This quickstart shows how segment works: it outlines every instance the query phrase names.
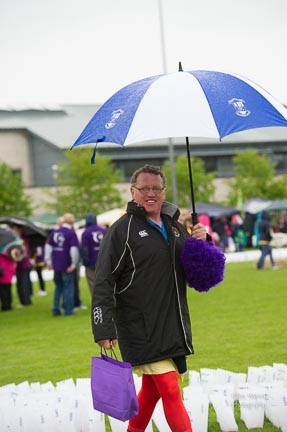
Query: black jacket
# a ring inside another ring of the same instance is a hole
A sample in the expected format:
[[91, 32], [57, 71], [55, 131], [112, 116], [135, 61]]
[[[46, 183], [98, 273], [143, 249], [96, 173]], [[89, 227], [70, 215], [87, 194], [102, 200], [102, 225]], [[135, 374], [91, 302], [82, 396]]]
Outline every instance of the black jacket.
[[179, 212], [176, 206], [168, 203], [163, 203], [162, 210], [162, 216], [168, 235], [168, 243], [159, 231], [147, 222], [144, 209], [132, 201], [128, 203], [127, 213], [110, 227], [102, 242], [96, 268], [92, 302], [92, 326], [95, 340], [118, 338], [123, 360], [135, 365], [144, 364], [169, 358], [181, 357], [193, 353], [190, 321], [186, 295], [186, 282], [184, 277], [180, 259], [181, 248], [189, 234], [177, 220]]
[[258, 222], [259, 234], [259, 245], [260, 243], [260, 242], [267, 243], [265, 242], [269, 243], [272, 239], [272, 237], [270, 231], [270, 217], [268, 213], [264, 211], [263, 210], [261, 218], [262, 216], [262, 219]]

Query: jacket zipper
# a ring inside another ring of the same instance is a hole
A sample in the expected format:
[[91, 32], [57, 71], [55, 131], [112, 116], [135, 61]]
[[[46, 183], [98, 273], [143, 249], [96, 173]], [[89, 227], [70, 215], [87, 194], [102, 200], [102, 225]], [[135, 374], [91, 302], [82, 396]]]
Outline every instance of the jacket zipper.
[[181, 307], [179, 292], [177, 278], [176, 270], [175, 265], [175, 246], [176, 242], [174, 238], [173, 240], [173, 242], [172, 259], [173, 271], [175, 279], [176, 289], [178, 302], [179, 308], [180, 319], [184, 335], [185, 342], [187, 347], [192, 354], [193, 352], [187, 341], [186, 332], [185, 327], [183, 321]]

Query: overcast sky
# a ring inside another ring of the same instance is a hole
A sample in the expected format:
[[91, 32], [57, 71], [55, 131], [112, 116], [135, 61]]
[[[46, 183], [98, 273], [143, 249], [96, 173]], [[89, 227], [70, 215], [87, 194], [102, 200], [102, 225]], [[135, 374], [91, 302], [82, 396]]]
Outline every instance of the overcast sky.
[[[160, 0], [0, 0], [0, 105], [7, 104], [102, 103], [116, 91], [129, 83], [148, 76], [177, 71], [180, 60], [185, 70], [206, 69], [234, 72], [252, 79], [283, 103], [287, 104], [287, 66], [286, 53], [287, 31], [287, 0], [162, 0], [163, 34], [160, 27], [159, 10]], [[164, 51], [161, 41], [161, 33], [165, 38]], [[166, 67], [163, 60], [165, 51]]]

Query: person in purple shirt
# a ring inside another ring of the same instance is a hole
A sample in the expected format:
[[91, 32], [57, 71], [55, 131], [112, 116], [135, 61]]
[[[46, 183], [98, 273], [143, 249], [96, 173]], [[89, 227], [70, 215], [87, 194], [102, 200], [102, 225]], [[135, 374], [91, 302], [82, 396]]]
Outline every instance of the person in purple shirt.
[[87, 281], [91, 292], [92, 292], [94, 274], [96, 263], [97, 258], [102, 240], [107, 230], [104, 228], [97, 225], [97, 219], [96, 215], [91, 213], [86, 216], [86, 227], [82, 234], [81, 243], [81, 252], [82, 262], [85, 267], [85, 272]]
[[63, 300], [64, 315], [72, 315], [74, 307], [74, 275], [79, 259], [79, 243], [75, 232], [73, 228], [74, 220], [74, 216], [67, 212], [63, 217], [63, 224], [53, 231], [51, 233], [45, 246], [45, 261], [48, 270], [54, 269], [54, 278], [55, 288], [54, 292], [53, 315], [61, 315], [61, 300]]

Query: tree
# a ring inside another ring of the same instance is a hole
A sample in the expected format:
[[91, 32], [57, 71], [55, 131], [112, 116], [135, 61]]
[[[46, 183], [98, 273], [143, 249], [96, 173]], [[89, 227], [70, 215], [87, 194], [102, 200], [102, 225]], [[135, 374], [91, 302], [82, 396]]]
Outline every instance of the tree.
[[253, 197], [257, 197], [265, 199], [283, 198], [287, 198], [287, 187], [286, 189], [287, 180], [287, 176], [275, 177], [275, 165], [266, 154], [259, 154], [256, 150], [250, 149], [243, 153], [238, 153], [233, 159], [235, 174], [235, 178], [231, 185], [231, 189], [228, 196], [229, 204], [236, 205], [239, 199], [244, 201]]
[[13, 172], [10, 166], [5, 163], [0, 163], [0, 212], [1, 216], [20, 216], [24, 217], [32, 215], [31, 197], [25, 194], [24, 189], [25, 185], [21, 179], [20, 174]]
[[[194, 190], [195, 200], [208, 202], [211, 201], [214, 195], [215, 187], [213, 181], [216, 173], [206, 173], [204, 163], [200, 158], [191, 157], [191, 162]], [[178, 205], [181, 207], [191, 207], [191, 197], [187, 156], [185, 155], [180, 155], [175, 162], [175, 171], [178, 195]], [[166, 177], [167, 183], [166, 201], [172, 201], [171, 178], [171, 171], [170, 162], [168, 161], [163, 164], [163, 171]]]
[[55, 210], [57, 214], [62, 214], [66, 212], [71, 212], [77, 217], [83, 217], [88, 213], [101, 213], [114, 207], [118, 207], [122, 205], [120, 193], [114, 185], [120, 178], [118, 171], [114, 169], [113, 165], [108, 157], [103, 157], [97, 154], [96, 158], [95, 165], [90, 164], [91, 149], [76, 149], [72, 151], [66, 151], [65, 153], [67, 160], [59, 164], [57, 175], [58, 186], [63, 186], [57, 190], [55, 194], [55, 202], [47, 205]]

